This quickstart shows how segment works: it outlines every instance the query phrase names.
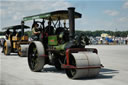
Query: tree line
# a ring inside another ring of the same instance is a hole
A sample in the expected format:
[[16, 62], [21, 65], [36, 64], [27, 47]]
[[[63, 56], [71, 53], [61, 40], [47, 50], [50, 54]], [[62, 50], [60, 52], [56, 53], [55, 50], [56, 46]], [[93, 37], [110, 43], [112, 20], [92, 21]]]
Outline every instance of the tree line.
[[106, 33], [112, 36], [119, 37], [127, 37], [128, 33], [128, 31], [115, 31], [117, 32], [113, 31], [107, 31], [103, 30], [91, 31], [78, 31], [77, 29], [76, 34], [80, 35], [79, 34], [83, 33], [87, 35], [88, 36], [96, 37], [97, 36], [101, 36], [102, 33]]
[[[88, 36], [90, 36], [94, 37], [99, 36], [103, 33], [106, 33], [112, 36], [121, 37], [127, 37], [128, 33], [128, 31], [115, 31], [117, 32], [113, 31], [107, 31], [103, 30], [91, 31], [83, 31], [77, 30], [75, 33], [78, 35], [82, 33]], [[31, 31], [26, 31], [28, 32], [24, 32], [30, 36], [32, 35]], [[0, 32], [0, 35], [5, 35], [5, 32]]]

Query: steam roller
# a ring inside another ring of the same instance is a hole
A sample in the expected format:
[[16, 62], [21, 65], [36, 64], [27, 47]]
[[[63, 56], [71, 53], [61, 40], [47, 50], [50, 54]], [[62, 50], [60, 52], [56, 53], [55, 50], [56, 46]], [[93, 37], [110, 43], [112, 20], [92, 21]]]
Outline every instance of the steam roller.
[[26, 25], [25, 26], [23, 21], [21, 21], [21, 25], [15, 25], [2, 28], [2, 30], [6, 30], [6, 34], [7, 32], [6, 37], [6, 38], [4, 42], [3, 50], [5, 55], [10, 55], [12, 53], [18, 53], [18, 55], [22, 57], [23, 55], [25, 57], [27, 53], [27, 50], [26, 45], [30, 45], [28, 44], [30, 43], [28, 34], [26, 33], [26, 29], [29, 29], [30, 27]]
[[[87, 35], [81, 33], [80, 35], [75, 34], [75, 19], [80, 18], [81, 18], [82, 15], [78, 12], [76, 12], [74, 7], [69, 7], [68, 10], [60, 10], [47, 13], [41, 13], [41, 14], [24, 17], [23, 20], [26, 21], [33, 20], [33, 23], [36, 23], [35, 22], [41, 25], [42, 28], [40, 29], [42, 30], [40, 34], [42, 37], [37, 41], [38, 40], [33, 40], [29, 45], [28, 50], [28, 54], [27, 56], [28, 60], [28, 64], [31, 71], [38, 72], [42, 71], [42, 69], [46, 69], [44, 67], [45, 64], [56, 66], [54, 67], [58, 70], [65, 70], [67, 76], [71, 79], [90, 78], [95, 77], [99, 74], [100, 70], [103, 66], [102, 66], [99, 58], [97, 49], [93, 48], [85, 48], [85, 46], [89, 44], [89, 40], [87, 37]], [[56, 28], [53, 32], [52, 29], [53, 27], [48, 29], [45, 26], [45, 21], [48, 21], [52, 23], [56, 22], [55, 26], [53, 26]], [[63, 27], [60, 26], [62, 20], [68, 20], [69, 22], [69, 28], [66, 28], [66, 25]], [[37, 19], [41, 19], [43, 18], [42, 22], [36, 21]], [[43, 30], [46, 29], [48, 30], [48, 31]], [[50, 29], [52, 30], [50, 31], [49, 31]]]

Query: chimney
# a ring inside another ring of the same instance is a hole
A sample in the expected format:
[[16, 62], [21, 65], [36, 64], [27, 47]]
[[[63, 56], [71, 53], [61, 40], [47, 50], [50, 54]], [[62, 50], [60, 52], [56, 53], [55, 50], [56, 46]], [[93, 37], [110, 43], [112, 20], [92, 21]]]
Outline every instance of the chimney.
[[69, 7], [68, 10], [69, 23], [69, 34], [70, 38], [68, 39], [72, 40], [74, 38], [75, 32], [75, 23], [74, 14], [75, 8], [73, 7]]

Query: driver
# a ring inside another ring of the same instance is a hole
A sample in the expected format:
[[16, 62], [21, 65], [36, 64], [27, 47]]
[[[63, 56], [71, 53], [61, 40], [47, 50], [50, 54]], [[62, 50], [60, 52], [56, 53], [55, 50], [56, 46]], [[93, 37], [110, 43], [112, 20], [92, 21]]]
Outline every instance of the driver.
[[38, 28], [39, 24], [36, 23], [38, 22], [34, 22], [32, 26], [32, 34], [34, 39], [37, 40], [39, 39], [40, 31]]
[[51, 21], [48, 21], [48, 26], [46, 26], [45, 31], [47, 33], [49, 34], [47, 35], [53, 35], [54, 33], [54, 28], [55, 27], [51, 26]]
[[8, 28], [6, 32], [5, 31], [6, 39], [10, 38], [9, 37], [10, 32]]

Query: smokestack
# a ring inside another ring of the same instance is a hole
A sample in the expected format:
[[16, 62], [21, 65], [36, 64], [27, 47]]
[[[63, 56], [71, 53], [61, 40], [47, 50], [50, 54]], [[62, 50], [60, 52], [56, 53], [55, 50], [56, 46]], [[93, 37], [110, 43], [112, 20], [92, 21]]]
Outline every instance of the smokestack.
[[24, 21], [21, 21], [21, 34], [23, 37], [24, 33]]
[[70, 35], [69, 33], [70, 39], [71, 41], [74, 37], [75, 33], [75, 23], [74, 14], [75, 8], [73, 7], [69, 7], [68, 10], [69, 23], [69, 31]]

